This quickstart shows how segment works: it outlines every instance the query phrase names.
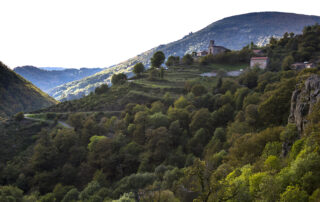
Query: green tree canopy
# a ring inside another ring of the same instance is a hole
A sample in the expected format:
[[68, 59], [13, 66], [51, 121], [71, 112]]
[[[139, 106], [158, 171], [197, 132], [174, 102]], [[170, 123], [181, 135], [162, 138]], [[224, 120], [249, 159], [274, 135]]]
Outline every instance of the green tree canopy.
[[185, 54], [187, 55], [184, 55], [182, 59], [182, 63], [186, 65], [190, 65], [193, 64], [193, 57], [189, 54]]
[[151, 66], [157, 68], [159, 68], [163, 63], [165, 59], [165, 56], [163, 52], [162, 51], [158, 51], [155, 53], [154, 54], [151, 59]]
[[171, 66], [175, 66], [179, 65], [180, 61], [180, 57], [178, 56], [174, 57], [176, 56], [169, 56], [165, 64], [169, 67]]
[[126, 74], [122, 73], [118, 73], [120, 74], [113, 74], [112, 78], [111, 79], [112, 84], [115, 85], [121, 84], [126, 83], [124, 82], [128, 79], [127, 78]]
[[135, 64], [133, 68], [133, 71], [136, 75], [140, 76], [143, 71], [144, 73], [145, 68], [143, 64], [141, 62], [139, 63]]

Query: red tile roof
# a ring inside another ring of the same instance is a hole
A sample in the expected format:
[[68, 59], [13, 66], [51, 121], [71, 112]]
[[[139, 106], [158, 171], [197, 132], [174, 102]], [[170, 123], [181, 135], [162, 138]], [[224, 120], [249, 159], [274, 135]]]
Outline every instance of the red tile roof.
[[267, 60], [269, 58], [267, 57], [252, 57], [251, 60]]

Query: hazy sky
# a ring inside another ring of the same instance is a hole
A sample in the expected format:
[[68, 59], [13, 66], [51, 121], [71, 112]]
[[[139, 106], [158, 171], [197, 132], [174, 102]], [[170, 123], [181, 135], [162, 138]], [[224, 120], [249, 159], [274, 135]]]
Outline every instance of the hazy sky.
[[0, 60], [12, 68], [24, 65], [66, 67], [106, 67], [123, 61], [153, 47], [179, 39], [190, 32], [194, 32], [222, 18], [238, 14], [261, 11], [274, 11], [291, 12], [312, 15], [320, 15], [320, 0], [305, 0], [301, 1], [289, 0], [254, 0], [175, 0], [51, 0], [0, 0]]

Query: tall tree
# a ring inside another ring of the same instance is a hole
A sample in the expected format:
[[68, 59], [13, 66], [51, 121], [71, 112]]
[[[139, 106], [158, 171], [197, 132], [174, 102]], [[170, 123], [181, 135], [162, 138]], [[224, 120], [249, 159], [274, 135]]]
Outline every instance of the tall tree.
[[145, 68], [143, 64], [141, 62], [136, 64], [135, 64], [133, 68], [133, 72], [138, 76], [140, 76], [143, 71], [144, 73]]
[[151, 59], [151, 63], [152, 67], [159, 68], [163, 63], [165, 59], [165, 56], [163, 52], [161, 51], [156, 51], [158, 52], [154, 53], [153, 57]]

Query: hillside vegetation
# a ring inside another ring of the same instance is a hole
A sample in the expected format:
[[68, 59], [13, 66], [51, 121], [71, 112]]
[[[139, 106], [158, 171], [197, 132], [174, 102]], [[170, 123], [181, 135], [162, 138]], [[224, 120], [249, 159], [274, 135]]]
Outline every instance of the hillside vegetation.
[[[1, 159], [0, 176], [0, 196], [3, 201], [15, 200], [20, 201], [131, 201], [181, 201], [185, 202], [246, 201], [317, 201], [320, 197], [320, 116], [320, 103], [317, 99], [320, 95], [320, 67], [305, 69], [299, 72], [286, 69], [286, 61], [268, 71], [257, 68], [247, 68], [239, 77], [229, 77], [215, 68], [223, 66], [233, 70], [244, 66], [229, 61], [246, 61], [253, 52], [248, 46], [240, 50], [202, 58], [197, 61], [182, 60], [189, 63], [170, 66], [168, 71], [154, 67], [128, 81], [123, 74], [112, 79], [114, 85], [110, 88], [106, 85], [99, 87], [91, 95], [76, 101], [66, 102], [42, 111], [49, 117], [59, 119], [62, 112], [68, 112], [62, 115], [74, 129], [43, 126], [42, 130], [34, 135], [34, 141], [27, 149], [20, 147], [13, 159]], [[286, 34], [279, 40], [274, 39], [262, 49], [271, 57], [270, 64], [276, 64], [278, 58], [292, 57], [292, 62], [302, 60], [318, 61], [320, 54], [320, 25], [307, 26], [300, 35]], [[106, 115], [101, 107], [109, 105], [110, 100], [112, 106], [125, 105], [117, 116]], [[131, 98], [130, 103], [120, 103], [121, 99], [129, 94], [141, 94], [145, 91], [142, 103], [135, 95]], [[199, 77], [199, 73], [216, 70], [217, 77]], [[75, 112], [79, 107], [79, 111], [85, 111], [87, 106], [94, 108], [91, 113]], [[14, 124], [27, 126], [28, 123], [13, 121]], [[3, 129], [9, 137], [15, 132]], [[299, 123], [303, 119], [303, 128]], [[8, 147], [5, 142], [1, 147]], [[224, 61], [220, 58], [230, 58]]]
[[26, 112], [44, 108], [57, 103], [58, 102], [46, 94], [36, 87], [31, 83], [15, 73], [11, 70], [5, 65], [0, 61], [0, 101], [1, 99], [0, 106], [0, 117], [7, 117], [12, 115], [18, 112], [22, 111]]
[[200, 75], [203, 73], [222, 70], [222, 72], [226, 71], [237, 70], [247, 67], [247, 64], [227, 65], [229, 64], [212, 64], [204, 66], [195, 62], [195, 64], [172, 67], [165, 71], [165, 78], [157, 80], [149, 80], [149, 72], [143, 72], [139, 78], [135, 77], [124, 84], [112, 86], [106, 93], [93, 93], [80, 99], [76, 100], [62, 102], [49, 108], [40, 111], [63, 112], [76, 112], [99, 111], [119, 111], [124, 109], [126, 105], [134, 100], [135, 103], [144, 104], [150, 103], [157, 100], [162, 99], [162, 97], [166, 95], [173, 99], [177, 98], [186, 93], [186, 82], [190, 83], [195, 83], [200, 82], [204, 85], [211, 88], [216, 82], [216, 77], [204, 77]]
[[280, 38], [285, 32], [299, 34], [305, 25], [312, 25], [316, 23], [320, 23], [320, 17], [316, 16], [299, 15], [291, 13], [269, 12], [263, 12], [261, 13], [250, 13], [241, 15], [233, 16], [219, 20], [196, 32], [188, 35], [181, 39], [168, 44], [164, 44], [142, 53], [119, 64], [113, 66], [92, 76], [80, 80], [65, 84], [49, 91], [49, 95], [58, 100], [67, 100], [76, 99], [88, 94], [93, 91], [97, 87], [105, 83], [111, 84], [111, 76], [115, 73], [119, 73], [123, 72], [129, 75], [134, 65], [141, 62], [147, 67], [150, 65], [150, 59], [155, 52], [161, 51], [167, 56], [173, 55], [181, 57], [187, 53], [198, 51], [207, 50], [210, 40], [215, 40], [216, 44], [223, 46], [231, 50], [238, 50], [252, 42], [260, 46], [268, 43], [270, 37]]

